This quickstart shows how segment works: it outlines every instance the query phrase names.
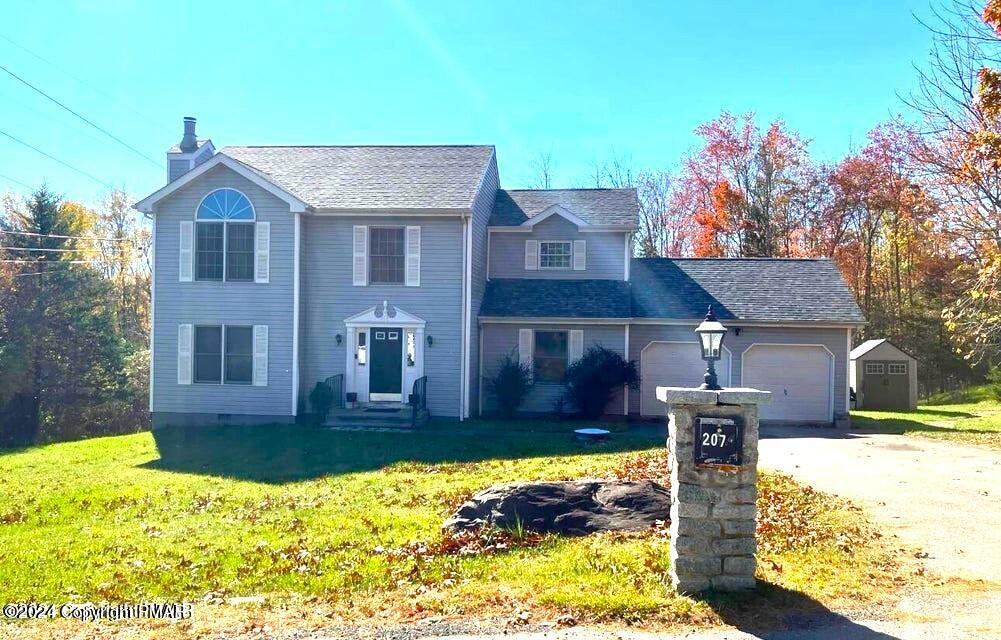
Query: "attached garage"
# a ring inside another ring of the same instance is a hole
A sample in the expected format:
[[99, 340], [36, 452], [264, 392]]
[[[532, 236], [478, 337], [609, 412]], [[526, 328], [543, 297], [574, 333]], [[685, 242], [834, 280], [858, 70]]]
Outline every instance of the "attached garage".
[[834, 355], [823, 345], [768, 344], [752, 344], [742, 354], [742, 386], [772, 391], [772, 402], [761, 406], [761, 420], [804, 423], [831, 423], [834, 407]]
[[[641, 412], [642, 416], [661, 417], [665, 414], [665, 407], [656, 397], [656, 386], [667, 386], [693, 387], [701, 385], [707, 364], [702, 360], [699, 344], [693, 340], [689, 342], [679, 341], [650, 341], [642, 350], [640, 357], [641, 395]], [[722, 386], [730, 386], [731, 353], [724, 347], [722, 359], [716, 365], [718, 380]]]

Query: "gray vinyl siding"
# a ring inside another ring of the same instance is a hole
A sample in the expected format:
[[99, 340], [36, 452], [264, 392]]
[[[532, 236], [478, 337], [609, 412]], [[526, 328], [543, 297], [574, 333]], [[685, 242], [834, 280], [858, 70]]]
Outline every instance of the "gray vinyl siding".
[[[345, 373], [347, 336], [344, 320], [384, 302], [426, 320], [425, 335], [433, 338], [434, 346], [424, 348], [424, 372], [428, 379], [428, 403], [430, 412], [437, 417], [458, 417], [460, 397], [462, 292], [462, 229], [459, 217], [329, 217], [308, 215], [303, 217], [301, 241], [301, 293], [302, 303], [301, 330], [300, 393], [306, 398], [315, 383], [332, 375]], [[354, 225], [383, 226], [421, 225], [421, 287], [397, 285], [352, 286], [352, 229]], [[342, 345], [337, 346], [335, 340], [337, 333], [343, 337]]]
[[189, 160], [178, 160], [172, 159], [168, 161], [168, 182], [171, 182], [189, 171]]
[[[154, 413], [191, 413], [278, 416], [292, 415], [292, 357], [293, 245], [294, 221], [287, 204], [226, 167], [219, 166], [174, 193], [156, 206], [155, 290], [153, 365], [154, 376], [152, 409]], [[242, 191], [254, 205], [258, 221], [270, 221], [270, 283], [234, 282], [178, 282], [179, 254], [178, 246], [180, 221], [194, 220], [196, 207], [208, 192], [220, 187], [230, 187]], [[269, 325], [268, 386], [203, 384], [177, 385], [177, 341], [179, 324], [208, 325]]]
[[472, 269], [471, 296], [471, 319], [469, 384], [470, 414], [475, 416], [478, 412], [478, 403], [480, 379], [479, 372], [479, 350], [480, 328], [478, 322], [479, 312], [485, 291], [487, 276], [487, 245], [489, 241], [487, 228], [496, 198], [499, 180], [496, 158], [492, 157], [487, 169], [483, 182], [477, 194], [472, 207], [472, 242], [473, 250], [471, 259]]
[[[483, 340], [484, 377], [489, 377], [495, 373], [503, 357], [510, 354], [517, 359], [519, 329], [525, 328], [554, 331], [583, 330], [583, 342], [585, 351], [592, 346], [602, 346], [623, 355], [625, 351], [624, 325], [577, 325], [572, 323], [565, 324], [503, 324], [487, 323], [482, 326]], [[553, 411], [556, 401], [563, 395], [565, 388], [563, 384], [545, 383], [535, 383], [520, 410], [533, 413], [548, 413]], [[606, 412], [612, 415], [619, 415], [623, 413], [623, 401], [620, 394], [616, 394], [610, 402]], [[484, 388], [483, 406], [485, 412], [491, 412], [495, 404]]]
[[[623, 280], [625, 265], [625, 232], [596, 232], [580, 233], [574, 224], [560, 216], [554, 215], [534, 226], [530, 233], [518, 232], [490, 232], [490, 261], [489, 278], [496, 278], [602, 279]], [[586, 240], [586, 269], [578, 271], [567, 269], [554, 270], [550, 269], [525, 270], [525, 241], [531, 239], [561, 241]]]
[[[824, 345], [834, 356], [834, 413], [847, 411], [848, 340], [846, 328], [741, 327], [740, 335], [736, 335], [732, 325], [724, 339], [724, 345], [731, 353], [731, 386], [741, 386], [741, 364], [744, 351], [754, 343], [809, 344]], [[696, 341], [694, 330], [698, 323], [694, 321], [690, 326], [680, 325], [659, 325], [631, 324], [629, 344], [630, 359], [636, 361], [642, 377], [641, 351], [652, 341]], [[640, 392], [631, 390], [629, 400], [630, 414], [640, 414]], [[701, 380], [692, 380], [692, 387], [701, 384]]]

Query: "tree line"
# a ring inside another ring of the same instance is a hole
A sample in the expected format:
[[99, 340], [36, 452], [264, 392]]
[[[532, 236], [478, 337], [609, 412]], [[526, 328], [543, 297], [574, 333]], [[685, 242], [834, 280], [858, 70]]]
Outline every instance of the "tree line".
[[[644, 256], [755, 257], [827, 257], [836, 263], [870, 323], [855, 338], [888, 338], [920, 360], [920, 386], [924, 393], [958, 387], [982, 379], [987, 370], [1001, 361], [1001, 79], [1001, 0], [992, 0], [983, 8], [960, 2], [939, 8], [929, 29], [935, 39], [929, 65], [918, 72], [918, 91], [903, 100], [913, 119], [898, 117], [872, 127], [863, 145], [832, 164], [812, 160], [808, 140], [779, 120], [761, 126], [752, 114], [724, 113], [695, 129], [698, 142], [673, 171], [634, 171], [619, 159], [597, 167], [588, 183], [595, 187], [636, 187], [641, 210], [637, 252]], [[550, 174], [552, 157], [546, 156], [545, 168]]]
[[131, 201], [123, 191], [112, 191], [97, 210], [60, 198], [44, 185], [22, 201], [6, 197], [0, 215], [0, 447], [140, 430], [148, 424], [149, 325], [151, 269], [150, 232], [130, 208]]

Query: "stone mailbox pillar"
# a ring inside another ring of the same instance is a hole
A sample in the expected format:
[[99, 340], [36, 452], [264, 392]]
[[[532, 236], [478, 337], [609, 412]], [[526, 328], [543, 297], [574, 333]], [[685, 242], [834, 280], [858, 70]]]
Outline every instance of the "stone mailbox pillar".
[[674, 588], [681, 593], [694, 593], [707, 590], [728, 591], [753, 588], [755, 584], [756, 518], [756, 492], [758, 449], [758, 405], [770, 401], [770, 392], [751, 389], [708, 390], [670, 387], [657, 387], [657, 398], [668, 405], [669, 430], [668, 449], [671, 469], [670, 548], [672, 564], [671, 575]]

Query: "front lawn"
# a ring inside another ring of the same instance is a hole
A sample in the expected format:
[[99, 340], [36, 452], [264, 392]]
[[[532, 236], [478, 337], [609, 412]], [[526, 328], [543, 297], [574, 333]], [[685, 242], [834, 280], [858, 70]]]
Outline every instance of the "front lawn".
[[[663, 427], [639, 427], [616, 433], [609, 444], [577, 444], [563, 426], [511, 427], [501, 422], [428, 427], [417, 433], [338, 432], [307, 427], [207, 428], [193, 436], [159, 437], [164, 457], [149, 432], [0, 453], [0, 602], [185, 600], [198, 602], [193, 630], [210, 630], [237, 610], [225, 602], [235, 596], [264, 596], [268, 619], [292, 614], [299, 625], [331, 624], [331, 620], [406, 620], [438, 616], [513, 616], [556, 619], [705, 623], [719, 620], [724, 604], [670, 594], [667, 531], [658, 528], [641, 534], [604, 534], [574, 539], [490, 533], [462, 545], [446, 544], [439, 523], [470, 494], [493, 483], [527, 480], [666, 475]], [[751, 616], [763, 616], [794, 600], [830, 604], [879, 600], [895, 589], [896, 567], [859, 512], [841, 501], [804, 489], [782, 477], [764, 476], [760, 502], [763, 526], [759, 576], [773, 585], [758, 592]]]
[[931, 397], [913, 412], [852, 411], [853, 430], [913, 435], [961, 443], [985, 445], [1001, 449], [1001, 401], [997, 400], [986, 385]]

